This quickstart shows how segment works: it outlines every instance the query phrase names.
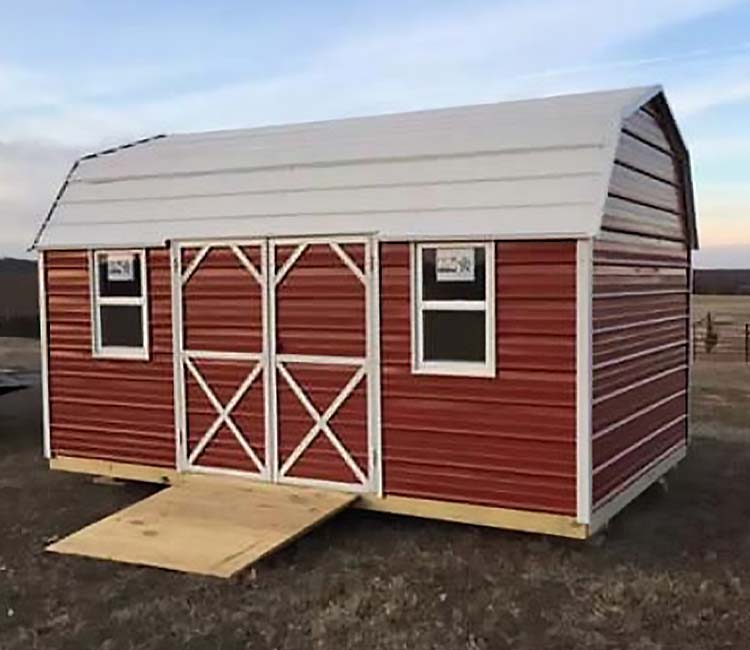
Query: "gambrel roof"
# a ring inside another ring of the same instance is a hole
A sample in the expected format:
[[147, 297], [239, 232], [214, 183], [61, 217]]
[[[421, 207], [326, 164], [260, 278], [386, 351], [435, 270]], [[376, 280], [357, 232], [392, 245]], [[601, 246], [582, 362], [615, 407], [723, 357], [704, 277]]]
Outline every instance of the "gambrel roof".
[[[84, 157], [75, 163], [34, 243], [40, 248], [128, 246], [159, 246], [173, 239], [360, 234], [371, 233], [388, 240], [459, 238], [570, 238], [594, 236], [599, 230], [619, 133], [623, 120], [663, 92], [659, 86], [647, 87], [389, 115], [205, 133], [160, 136]], [[673, 133], [687, 157], [676, 126]]]

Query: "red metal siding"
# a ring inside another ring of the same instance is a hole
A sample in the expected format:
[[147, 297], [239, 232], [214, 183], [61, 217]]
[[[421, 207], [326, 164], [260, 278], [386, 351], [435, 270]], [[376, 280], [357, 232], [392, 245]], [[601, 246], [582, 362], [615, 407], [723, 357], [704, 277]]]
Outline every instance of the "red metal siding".
[[682, 179], [679, 162], [656, 115], [648, 108], [626, 120], [620, 139], [600, 236], [594, 242], [593, 356], [593, 495], [595, 508], [638, 476], [640, 472], [665, 452], [687, 441], [688, 332], [690, 252], [687, 240]]
[[[293, 354], [356, 356], [361, 357], [365, 355], [365, 292], [362, 284], [326, 244], [309, 245], [285, 276], [277, 291], [277, 353]], [[364, 269], [364, 245], [342, 245], [344, 250], [360, 268]], [[276, 268], [280, 269], [295, 247], [291, 246], [277, 246], [276, 251]]]
[[[246, 352], [260, 352], [262, 348], [262, 292], [259, 284], [228, 247], [214, 247], [204, 257], [183, 288], [183, 312], [184, 348], [191, 350]], [[243, 246], [241, 249], [258, 271], [262, 269], [260, 246]], [[200, 249], [187, 248], [182, 250], [182, 264], [183, 272]]]
[[93, 359], [92, 351], [90, 291], [87, 253], [82, 251], [52, 251], [44, 253], [47, 290], [51, 449], [53, 454], [173, 467], [175, 463], [170, 271], [169, 256], [167, 250], [148, 250], [147, 256], [151, 358], [147, 361]]
[[414, 375], [411, 369], [411, 329], [409, 247], [406, 243], [381, 245], [381, 301], [382, 421], [384, 487], [387, 494], [447, 500], [575, 515], [576, 503], [575, 401], [576, 251], [575, 242], [507, 243], [496, 244], [496, 303], [497, 373], [495, 378], [480, 378]]

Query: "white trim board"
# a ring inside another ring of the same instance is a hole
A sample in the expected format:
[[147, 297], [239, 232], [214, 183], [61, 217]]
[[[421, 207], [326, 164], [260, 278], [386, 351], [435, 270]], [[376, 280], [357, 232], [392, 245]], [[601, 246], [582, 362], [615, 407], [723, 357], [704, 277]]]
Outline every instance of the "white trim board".
[[42, 404], [43, 428], [43, 454], [45, 458], [49, 459], [51, 455], [50, 414], [49, 389], [49, 364], [47, 306], [46, 283], [46, 272], [44, 254], [41, 250], [38, 255], [38, 281], [39, 303], [40, 348], [41, 362]]
[[593, 284], [593, 240], [577, 240], [576, 289], [576, 437], [577, 481], [577, 521], [582, 524], [588, 524], [591, 518], [592, 504], [592, 398], [593, 346], [592, 335], [593, 321], [592, 306]]

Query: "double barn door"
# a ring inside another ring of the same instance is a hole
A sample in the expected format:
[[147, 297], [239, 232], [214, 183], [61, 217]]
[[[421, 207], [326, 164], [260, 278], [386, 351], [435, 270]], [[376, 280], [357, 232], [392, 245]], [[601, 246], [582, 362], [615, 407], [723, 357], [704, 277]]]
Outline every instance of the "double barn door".
[[178, 461], [182, 470], [237, 474], [269, 481], [315, 485], [365, 492], [379, 491], [378, 367], [376, 249], [367, 237], [318, 240], [269, 240], [226, 242], [173, 243], [173, 311], [175, 350], [175, 385]]

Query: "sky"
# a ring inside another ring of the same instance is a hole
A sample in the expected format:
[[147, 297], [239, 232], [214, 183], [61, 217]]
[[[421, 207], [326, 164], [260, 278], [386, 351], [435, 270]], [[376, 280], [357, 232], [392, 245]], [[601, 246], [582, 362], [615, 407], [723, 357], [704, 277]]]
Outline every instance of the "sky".
[[697, 267], [750, 267], [750, 0], [537, 0], [480, 2], [463, 0], [279, 1], [94, 2], [74, 0], [49, 2], [0, 0], [0, 256], [23, 256], [73, 160], [81, 154], [153, 134], [231, 128], [393, 112], [658, 83], [663, 85], [691, 153], [702, 249], [694, 256]]

